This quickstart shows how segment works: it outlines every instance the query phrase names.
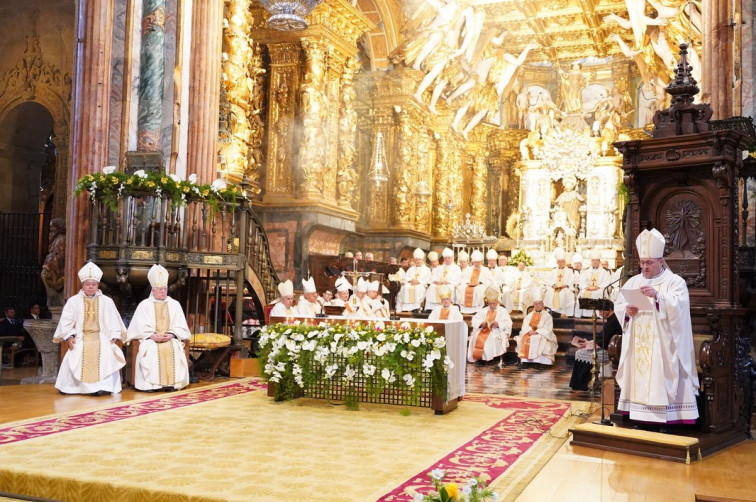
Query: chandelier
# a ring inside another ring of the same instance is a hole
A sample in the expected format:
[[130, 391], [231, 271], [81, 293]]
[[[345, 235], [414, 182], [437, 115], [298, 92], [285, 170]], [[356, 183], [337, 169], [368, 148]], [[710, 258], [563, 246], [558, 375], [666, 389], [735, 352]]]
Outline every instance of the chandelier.
[[269, 27], [281, 31], [301, 31], [306, 29], [308, 25], [304, 18], [323, 0], [260, 0], [262, 5], [271, 15], [267, 22]]
[[535, 158], [542, 161], [542, 166], [548, 170], [551, 180], [558, 180], [569, 174], [585, 181], [591, 169], [595, 166], [597, 154], [595, 143], [591, 137], [571, 129], [552, 129], [542, 140], [543, 144], [535, 154]]
[[384, 146], [383, 143], [383, 136], [381, 132], [378, 132], [376, 136], [373, 155], [370, 170], [368, 174], [368, 179], [378, 185], [379, 185], [388, 181], [386, 166]]

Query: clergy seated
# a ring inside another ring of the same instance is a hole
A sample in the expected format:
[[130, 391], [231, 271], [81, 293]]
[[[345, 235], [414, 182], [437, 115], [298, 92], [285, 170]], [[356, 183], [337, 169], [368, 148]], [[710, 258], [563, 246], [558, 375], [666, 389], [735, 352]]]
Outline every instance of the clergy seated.
[[[603, 295], [603, 289], [611, 283], [611, 273], [600, 265], [600, 252], [594, 250], [591, 255], [591, 266], [581, 271], [580, 276], [580, 289], [579, 298], [584, 298], [601, 299]], [[592, 311], [577, 309], [581, 317], [592, 317]]]
[[538, 298], [533, 305], [533, 309], [525, 317], [519, 335], [515, 337], [518, 355], [521, 363], [534, 363], [548, 365], [553, 364], [558, 345], [556, 337], [553, 331], [553, 318], [544, 307], [543, 299]]
[[610, 310], [608, 311], [602, 311], [601, 315], [604, 319], [604, 326], [601, 332], [597, 336], [597, 341], [592, 340], [592, 335], [589, 334], [575, 341], [578, 347], [575, 357], [575, 362], [569, 385], [574, 391], [586, 391], [592, 377], [593, 361], [594, 343], [599, 343], [596, 347], [597, 363], [599, 364], [602, 372], [608, 360], [608, 353], [603, 349], [613, 336], [622, 333], [622, 328], [614, 312]]
[[182, 309], [179, 302], [167, 296], [168, 271], [160, 265], [153, 265], [148, 274], [148, 280], [152, 287], [151, 295], [139, 304], [134, 314], [127, 333], [127, 341], [140, 340], [135, 366], [134, 385], [136, 389], [144, 391], [165, 390], [179, 390], [189, 384], [189, 368], [183, 342], [188, 341], [191, 335]]
[[429, 321], [439, 320], [460, 321], [464, 320], [462, 314], [457, 306], [452, 304], [452, 292], [450, 287], [446, 286], [439, 289], [439, 297], [441, 300], [441, 304], [432, 310], [428, 318]]
[[99, 290], [99, 282], [103, 273], [93, 262], [88, 262], [78, 273], [83, 289], [67, 301], [62, 311], [59, 323], [53, 338], [56, 343], [65, 343], [69, 346], [60, 365], [55, 386], [61, 392], [67, 394], [93, 394], [98, 395], [121, 392], [121, 383], [120, 370], [125, 364], [125, 357], [117, 342], [121, 341], [126, 329], [113, 301]]
[[349, 299], [345, 307], [344, 314], [346, 316], [359, 319], [373, 319], [374, 317], [371, 305], [371, 299], [367, 296], [368, 282], [361, 277], [360, 277], [355, 285], [354, 293]]
[[461, 282], [456, 288], [456, 298], [462, 313], [475, 313], [482, 309], [485, 305], [484, 297], [486, 288], [493, 282], [493, 278], [489, 269], [482, 266], [483, 255], [480, 251], [476, 250], [471, 255], [472, 266], [468, 267], [463, 270]]
[[293, 283], [289, 280], [287, 280], [278, 284], [279, 297], [277, 301], [271, 309], [268, 317], [289, 317], [297, 315], [296, 308], [294, 304]]
[[470, 337], [467, 354], [468, 361], [480, 364], [495, 362], [506, 352], [512, 328], [512, 321], [507, 311], [499, 303], [499, 291], [490, 287], [486, 292], [485, 298], [488, 305], [473, 316], [471, 323], [473, 331]]
[[454, 253], [450, 248], [445, 248], [442, 253], [445, 262], [432, 270], [432, 281], [426, 292], [426, 297], [425, 310], [431, 310], [440, 304], [440, 300], [437, 296], [437, 292], [439, 287], [444, 285], [448, 285], [454, 289], [461, 282], [461, 271], [459, 266], [453, 263]]
[[533, 284], [532, 278], [527, 270], [524, 262], [520, 262], [515, 272], [511, 274], [510, 279], [511, 282], [507, 285], [511, 293], [512, 302], [514, 310], [522, 312], [529, 306], [532, 298], [531, 291]]
[[429, 267], [425, 265], [425, 255], [423, 251], [418, 248], [413, 253], [414, 264], [404, 273], [402, 281], [402, 286], [397, 295], [396, 302], [396, 309], [398, 312], [415, 310], [420, 308], [425, 298], [427, 288], [431, 281], [431, 271]]
[[322, 313], [322, 305], [318, 300], [318, 295], [313, 278], [311, 277], [307, 280], [302, 279], [303, 289], [303, 295], [300, 299], [295, 310], [297, 316], [304, 317], [314, 317]]
[[553, 253], [557, 263], [557, 267], [551, 273], [550, 278], [547, 283], [548, 287], [544, 299], [544, 305], [553, 311], [561, 314], [570, 316], [574, 315], [575, 303], [576, 303], [574, 289], [575, 277], [572, 269], [566, 267], [566, 255], [563, 250], [558, 249]]

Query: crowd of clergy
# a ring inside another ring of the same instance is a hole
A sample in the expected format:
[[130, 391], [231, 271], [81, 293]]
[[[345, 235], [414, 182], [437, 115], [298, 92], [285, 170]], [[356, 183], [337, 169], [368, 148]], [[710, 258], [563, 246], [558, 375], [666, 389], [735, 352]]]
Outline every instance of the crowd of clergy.
[[[556, 264], [545, 282], [531, 275], [525, 263], [519, 262], [516, 267], [508, 265], [508, 257], [490, 248], [485, 255], [479, 250], [458, 252], [456, 259], [451, 248], [445, 248], [441, 254], [415, 249], [412, 263], [408, 268], [401, 268], [393, 278], [401, 283], [393, 310], [384, 297], [389, 291], [382, 283], [359, 278], [353, 285], [343, 276], [335, 281], [335, 291], [326, 291], [320, 295], [312, 278], [302, 281], [303, 295], [296, 302], [293, 282], [287, 280], [279, 285], [279, 296], [270, 313], [271, 317], [311, 317], [324, 314], [324, 306], [344, 307], [343, 316], [366, 319], [388, 319], [393, 311], [397, 313], [424, 310], [429, 312], [428, 320], [463, 320], [463, 314], [471, 314], [471, 333], [468, 346], [468, 361], [481, 364], [501, 361], [509, 345], [510, 338], [516, 340], [519, 362], [537, 365], [552, 365], [557, 349], [557, 340], [553, 330], [552, 311], [564, 316], [589, 317], [593, 312], [579, 309], [579, 298], [601, 299], [622, 270], [610, 272], [597, 251], [592, 252], [589, 266], [582, 268], [583, 257], [577, 253], [573, 255], [571, 266], [567, 266], [566, 253], [558, 248], [554, 253]], [[522, 312], [524, 318], [518, 336], [512, 336], [513, 323], [509, 314], [514, 311]]]

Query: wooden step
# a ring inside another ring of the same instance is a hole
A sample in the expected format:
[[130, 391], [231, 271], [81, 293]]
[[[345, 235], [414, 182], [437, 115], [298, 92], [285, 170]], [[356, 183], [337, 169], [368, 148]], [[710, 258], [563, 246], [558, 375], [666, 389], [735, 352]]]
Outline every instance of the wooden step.
[[667, 460], [689, 463], [696, 460], [701, 460], [701, 453], [699, 439], [695, 437], [682, 436], [590, 423], [586, 423], [569, 430], [573, 435], [572, 445], [576, 445]]

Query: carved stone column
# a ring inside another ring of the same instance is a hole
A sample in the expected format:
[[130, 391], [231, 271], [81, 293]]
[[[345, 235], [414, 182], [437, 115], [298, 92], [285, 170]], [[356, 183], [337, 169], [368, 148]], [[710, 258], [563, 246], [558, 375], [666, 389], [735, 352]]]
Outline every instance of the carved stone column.
[[701, 102], [710, 102], [713, 112], [712, 119], [723, 119], [732, 116], [732, 74], [733, 64], [732, 57], [733, 31], [729, 25], [733, 0], [721, 0], [716, 2], [703, 2], [703, 68], [702, 74], [703, 76]]
[[355, 168], [357, 131], [357, 115], [354, 109], [355, 91], [353, 78], [358, 68], [359, 62], [356, 58], [350, 58], [345, 66], [341, 81], [341, 116], [339, 121], [337, 173], [337, 196], [339, 206], [346, 209], [354, 209], [354, 194], [359, 182]]
[[189, 82], [190, 87], [189, 98], [189, 112], [187, 162], [190, 171], [198, 174], [198, 183], [208, 183], [216, 178], [217, 156], [217, 137], [219, 110], [219, 100], [221, 81], [221, 68], [223, 5], [223, 0], [193, 1], [192, 20], [192, 35]]
[[293, 138], [295, 127], [294, 116], [296, 108], [296, 91], [299, 86], [300, 45], [295, 43], [267, 44], [271, 60], [270, 69], [270, 94], [268, 116], [268, 147], [266, 177], [266, 192], [264, 198], [266, 202], [275, 201], [292, 195], [294, 190]]
[[[75, 56], [75, 72], [72, 102], [73, 122], [71, 145], [71, 164], [69, 173], [68, 190], [59, 196], [64, 197], [64, 193], [72, 193], [79, 176], [98, 171], [108, 162], [108, 126], [111, 80], [112, 36], [114, 17], [114, 0], [77, 2], [77, 31], [80, 35]], [[66, 237], [66, 277], [64, 295], [68, 297], [79, 288], [76, 272], [85, 263], [86, 245], [89, 241], [89, 199], [83, 194], [72, 200], [67, 212], [68, 230]]]
[[144, 0], [142, 20], [142, 37], [141, 42], [138, 116], [138, 151], [159, 151], [160, 147], [165, 65], [164, 66], [165, 15], [165, 0]]

